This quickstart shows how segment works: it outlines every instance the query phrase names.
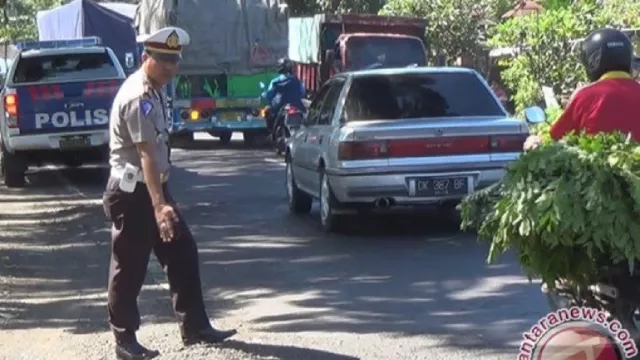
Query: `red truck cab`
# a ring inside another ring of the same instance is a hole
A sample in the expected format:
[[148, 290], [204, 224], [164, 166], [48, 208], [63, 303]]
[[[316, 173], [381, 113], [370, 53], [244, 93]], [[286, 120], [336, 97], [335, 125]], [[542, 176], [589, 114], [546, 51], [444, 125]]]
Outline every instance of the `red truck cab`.
[[340, 71], [352, 71], [370, 68], [383, 68], [399, 67], [411, 65], [422, 66], [426, 66], [426, 51], [422, 40], [415, 36], [396, 34], [354, 33], [352, 34], [341, 34], [336, 42], [334, 49], [333, 67]]
[[289, 19], [289, 57], [296, 65], [296, 73], [305, 85], [308, 94], [312, 94], [323, 83], [337, 72], [361, 70], [368, 68], [380, 68], [401, 67], [413, 65], [425, 66], [427, 62], [427, 51], [424, 41], [426, 21], [418, 19], [361, 14], [329, 15], [322, 14], [309, 17]]

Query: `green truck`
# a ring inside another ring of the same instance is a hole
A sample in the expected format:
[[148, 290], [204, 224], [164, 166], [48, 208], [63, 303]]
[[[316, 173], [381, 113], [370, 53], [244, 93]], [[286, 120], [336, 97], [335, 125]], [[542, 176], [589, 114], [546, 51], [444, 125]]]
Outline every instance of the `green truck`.
[[266, 122], [261, 113], [260, 82], [267, 83], [276, 76], [275, 67], [278, 59], [288, 55], [288, 8], [277, 1], [271, 2], [237, 0], [224, 2], [209, 0], [170, 1], [166, 0], [141, 0], [136, 14], [135, 25], [139, 34], [147, 34], [167, 26], [176, 26], [184, 29], [190, 34], [191, 44], [184, 49], [179, 73], [167, 90], [173, 115], [171, 119], [171, 137], [174, 144], [184, 144], [193, 140], [193, 133], [203, 131], [219, 138], [223, 144], [230, 142], [233, 131], [243, 133], [245, 143], [252, 144], [256, 138], [267, 134]]

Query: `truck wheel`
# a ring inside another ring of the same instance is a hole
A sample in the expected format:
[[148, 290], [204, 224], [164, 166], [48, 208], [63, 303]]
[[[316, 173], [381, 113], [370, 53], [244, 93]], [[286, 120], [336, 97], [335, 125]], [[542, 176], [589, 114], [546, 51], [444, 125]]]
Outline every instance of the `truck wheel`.
[[188, 147], [193, 141], [193, 133], [189, 132], [184, 133], [170, 134], [170, 146], [171, 148], [175, 148]]
[[10, 153], [0, 143], [0, 174], [4, 180], [5, 185], [10, 188], [17, 188], [24, 187], [26, 182], [25, 177], [26, 166], [20, 157]]
[[243, 141], [245, 146], [251, 147], [256, 145], [257, 136], [253, 133], [252, 133], [247, 132], [243, 133]]
[[224, 131], [226, 132], [220, 132], [219, 135], [219, 139], [221, 144], [224, 145], [228, 145], [231, 141], [232, 136], [232, 132], [228, 131]]

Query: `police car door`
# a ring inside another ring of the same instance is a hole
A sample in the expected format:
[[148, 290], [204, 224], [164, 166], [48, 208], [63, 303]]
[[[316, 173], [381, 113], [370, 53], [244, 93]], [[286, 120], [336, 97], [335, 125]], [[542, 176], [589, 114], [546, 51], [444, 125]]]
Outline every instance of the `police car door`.
[[115, 95], [124, 77], [120, 69], [114, 65], [115, 59], [103, 48], [88, 48], [70, 49], [66, 48], [23, 53], [17, 62], [9, 86], [16, 90], [18, 106], [18, 126], [22, 135], [43, 133], [72, 133], [90, 130], [108, 129], [109, 111]]

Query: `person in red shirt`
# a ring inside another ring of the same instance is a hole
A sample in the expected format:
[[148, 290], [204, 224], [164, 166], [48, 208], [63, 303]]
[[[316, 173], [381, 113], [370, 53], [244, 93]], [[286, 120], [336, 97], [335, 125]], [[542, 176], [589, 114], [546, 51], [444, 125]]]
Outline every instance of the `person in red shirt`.
[[[570, 132], [585, 132], [590, 135], [602, 132], [620, 132], [629, 133], [634, 140], [640, 141], [640, 84], [631, 77], [633, 54], [633, 46], [630, 40], [623, 32], [609, 28], [603, 28], [590, 33], [583, 41], [581, 59], [589, 79], [592, 83], [577, 90], [573, 95], [563, 113], [552, 126], [550, 132], [551, 137], [557, 141], [561, 139]], [[532, 134], [525, 143], [525, 149], [536, 148], [541, 142], [541, 137]]]

